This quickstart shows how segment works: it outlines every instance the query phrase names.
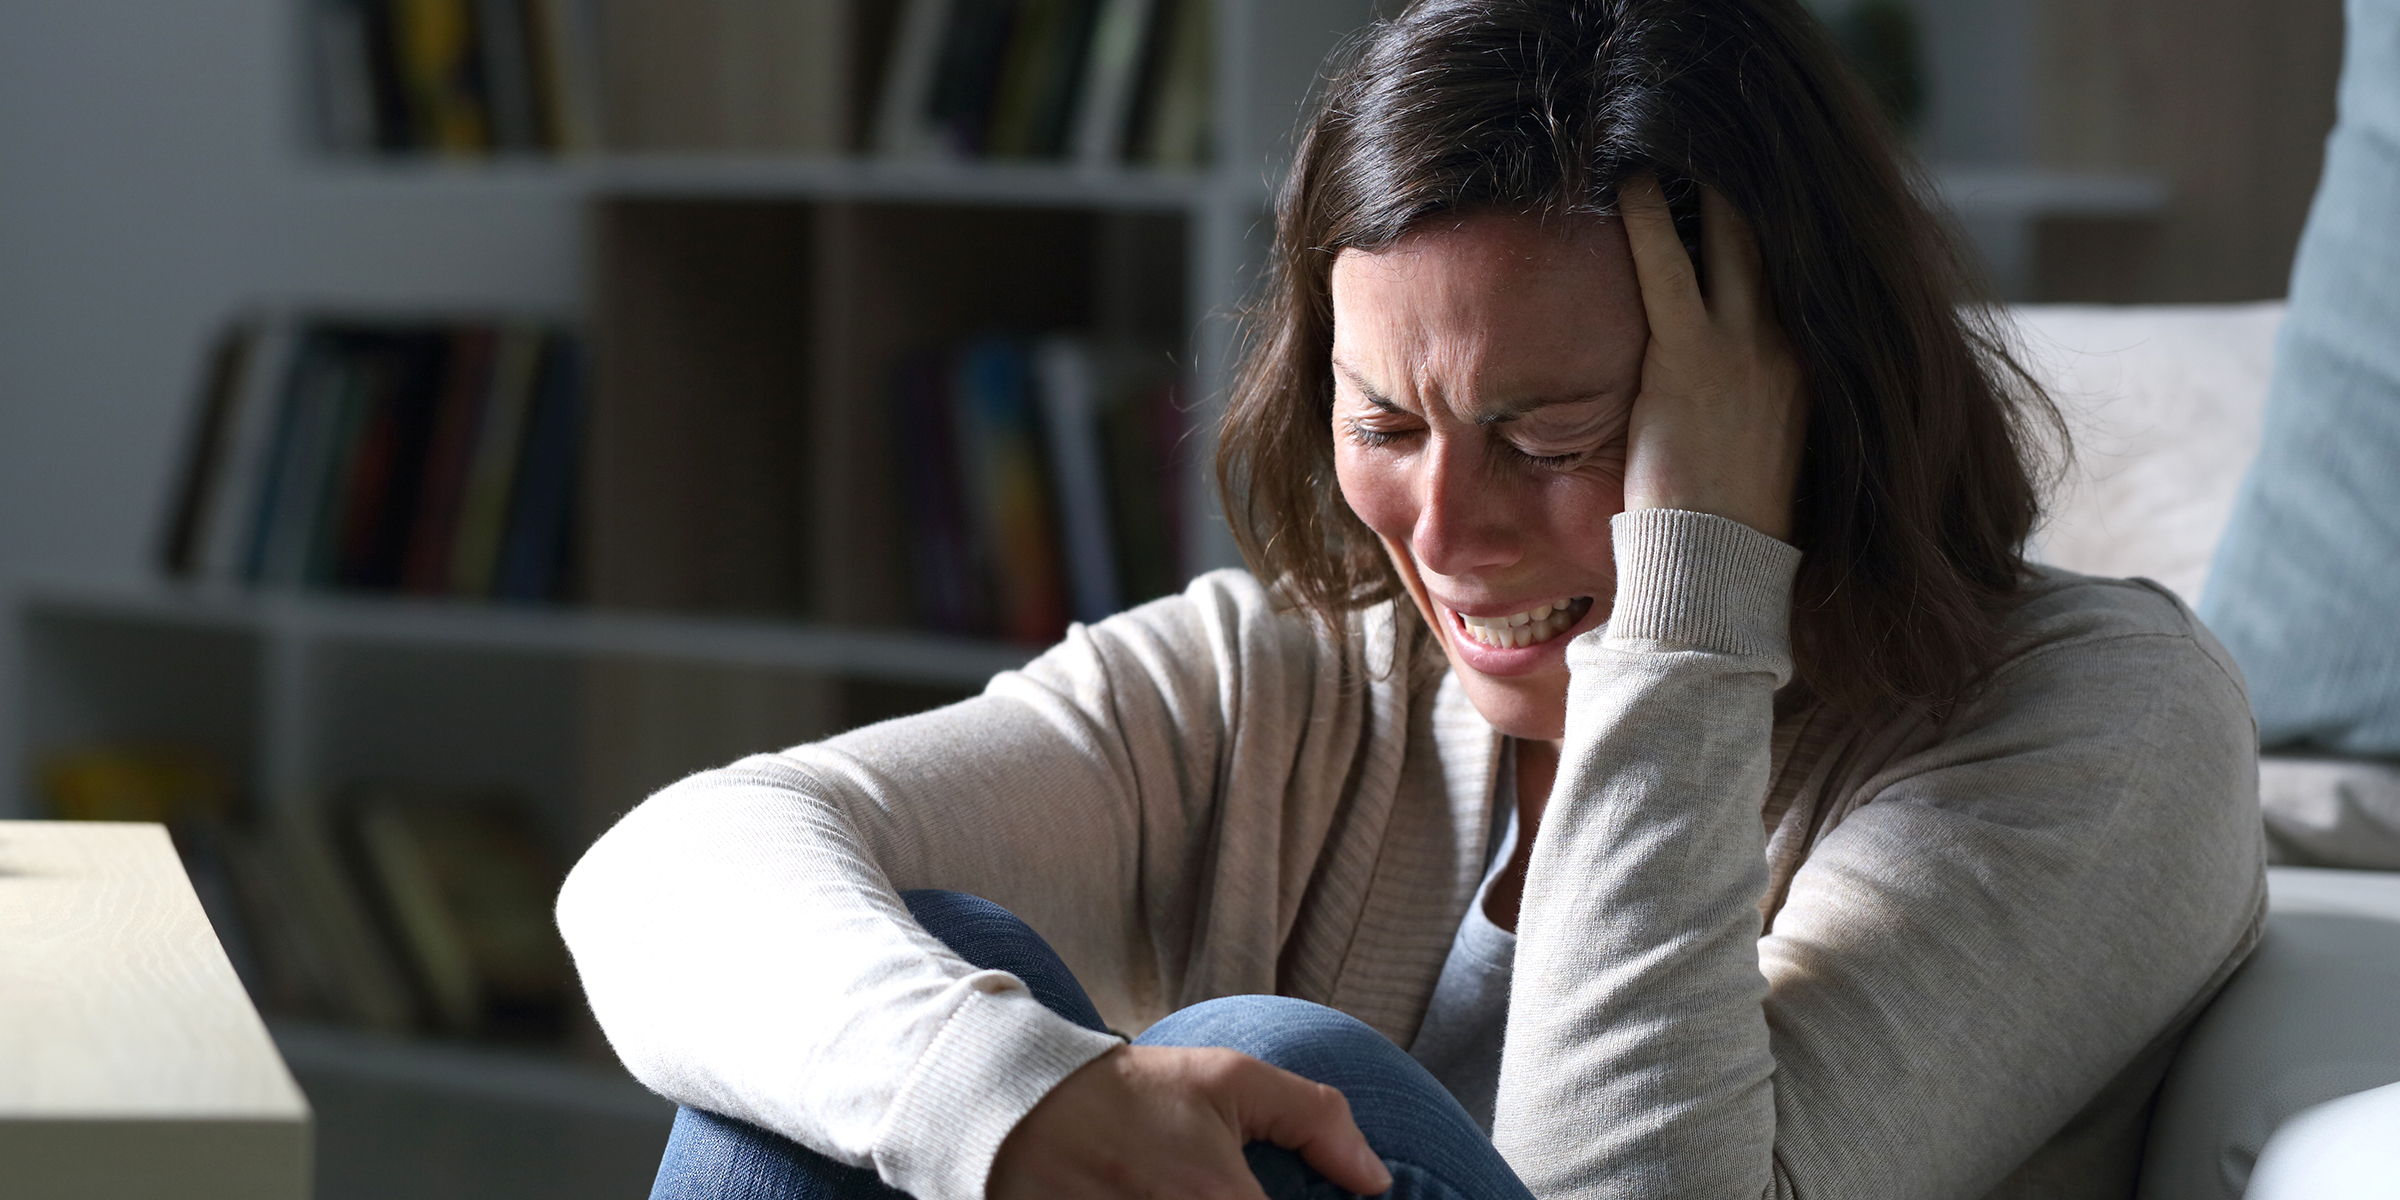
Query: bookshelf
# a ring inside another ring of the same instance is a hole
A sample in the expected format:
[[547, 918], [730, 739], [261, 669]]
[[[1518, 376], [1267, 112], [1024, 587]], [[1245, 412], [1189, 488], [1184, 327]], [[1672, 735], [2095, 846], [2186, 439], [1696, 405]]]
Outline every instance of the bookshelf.
[[[395, 594], [248, 586], [222, 578], [101, 585], [70, 578], [22, 582], [10, 598], [9, 643], [20, 683], [14, 732], [0, 748], [21, 812], [38, 815], [43, 764], [82, 747], [165, 745], [200, 752], [223, 767], [243, 821], [314, 829], [337, 885], [364, 886], [342, 815], [362, 784], [506, 796], [554, 862], [565, 864], [620, 811], [682, 772], [960, 697], [1039, 651], [1032, 641], [931, 632], [912, 613], [901, 492], [910, 431], [891, 420], [893, 362], [914, 353], [956, 354], [996, 330], [1034, 342], [1058, 333], [1147, 353], [1191, 408], [1179, 446], [1176, 578], [1235, 561], [1205, 484], [1210, 416], [1227, 380], [1237, 306], [1265, 252], [1272, 185], [1293, 119], [1326, 51], [1372, 13], [1368, 0], [1182, 0], [1207, 5], [1207, 155], [1194, 161], [951, 158], [877, 153], [871, 63], [889, 48], [906, 5], [856, 0], [843, 142], [813, 149], [678, 145], [674, 138], [477, 153], [329, 151], [313, 134], [293, 150], [314, 178], [363, 198], [537, 195], [565, 200], [587, 249], [582, 310], [537, 317], [578, 325], [591, 353], [588, 433], [579, 462], [576, 557], [564, 604], [502, 604]], [[297, 1069], [397, 1078], [432, 1091], [513, 1090], [514, 1102], [566, 1110], [603, 1087], [564, 1063], [548, 1075], [528, 1061], [604, 1055], [588, 1026], [527, 1045], [440, 1037], [396, 953], [382, 966], [333, 964], [343, 998], [302, 1011], [265, 1007]], [[339, 296], [263, 297], [282, 310], [356, 316]], [[350, 896], [347, 931], [391, 942], [369, 902]], [[468, 306], [452, 316], [491, 322], [512, 314]], [[295, 112], [312, 107], [305, 81], [290, 88]], [[620, 1116], [651, 1120], [636, 1097]], [[358, 999], [380, 989], [410, 1003]]]

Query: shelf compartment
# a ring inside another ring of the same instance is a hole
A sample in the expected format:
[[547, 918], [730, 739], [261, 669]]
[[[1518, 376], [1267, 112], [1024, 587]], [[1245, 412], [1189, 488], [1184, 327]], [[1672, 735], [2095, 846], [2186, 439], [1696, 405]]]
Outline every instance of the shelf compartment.
[[[899, 684], [979, 688], [995, 673], [1023, 666], [1036, 652], [1014, 645], [930, 634], [844, 629], [774, 620], [570, 609], [520, 608], [438, 600], [180, 588], [169, 586], [108, 588], [50, 585], [30, 589], [22, 605], [27, 619], [49, 622], [95, 622], [251, 636], [269, 633], [314, 642], [362, 642], [414, 647], [629, 659], [816, 673]], [[230, 643], [167, 652], [167, 659], [151, 658], [159, 647], [94, 646], [152, 671], [193, 653], [225, 658], [194, 663], [195, 675], [222, 676], [247, 649]], [[94, 710], [139, 714], [132, 699], [111, 693], [108, 704], [93, 703]], [[228, 694], [210, 702], [241, 708], [248, 693]], [[183, 703], [161, 699], [160, 711], [181, 715], [189, 710]]]

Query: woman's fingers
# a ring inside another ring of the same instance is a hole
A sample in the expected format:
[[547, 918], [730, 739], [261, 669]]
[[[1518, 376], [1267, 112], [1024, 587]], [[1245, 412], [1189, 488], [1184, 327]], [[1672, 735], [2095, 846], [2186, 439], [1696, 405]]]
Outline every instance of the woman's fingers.
[[1707, 319], [1707, 312], [1692, 265], [1675, 229], [1669, 205], [1654, 176], [1644, 172], [1619, 184], [1619, 209], [1653, 339], [1677, 341]]
[[1241, 1150], [1249, 1141], [1265, 1139], [1295, 1151], [1340, 1187], [1370, 1195], [1389, 1189], [1391, 1178], [1359, 1132], [1340, 1093], [1231, 1050], [1129, 1046], [1112, 1049], [1062, 1081], [1008, 1134], [993, 1165], [986, 1193], [994, 1200], [1130, 1200], [1135, 1197], [1169, 1195], [1195, 1200], [1266, 1200]]
[[1336, 1185], [1363, 1195], [1378, 1195], [1391, 1187], [1391, 1175], [1353, 1120], [1346, 1100], [1338, 1090], [1253, 1059], [1246, 1059], [1227, 1079], [1229, 1097], [1238, 1107], [1239, 1125], [1245, 1140], [1266, 1140], [1296, 1153]]
[[1702, 241], [1708, 291], [1702, 298], [1655, 179], [1642, 175], [1620, 186], [1620, 206], [1651, 328], [1640, 391], [1629, 418], [1624, 498], [1628, 510], [1673, 509], [1722, 515], [1777, 538], [1791, 537], [1793, 496], [1804, 436], [1803, 374], [1768, 302], [1760, 248], [1748, 224], [1725, 198], [1708, 189], [1702, 193]]
[[1754, 322], [1758, 309], [1762, 268], [1756, 240], [1746, 220], [1719, 192], [1704, 188], [1702, 206], [1703, 258], [1708, 277], [1709, 308], [1720, 320], [1729, 317], [1745, 323]]

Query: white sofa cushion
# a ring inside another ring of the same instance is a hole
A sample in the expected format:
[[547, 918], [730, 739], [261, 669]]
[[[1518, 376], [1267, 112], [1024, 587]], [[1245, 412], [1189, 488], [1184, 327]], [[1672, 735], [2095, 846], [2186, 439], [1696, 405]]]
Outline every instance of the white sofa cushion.
[[2235, 493], [2255, 454], [2283, 304], [2271, 303], [2224, 306], [2020, 306], [2014, 309], [2021, 360], [2059, 403], [2076, 445], [2067, 469], [2050, 490], [2045, 520], [2034, 538], [2038, 560], [2086, 574], [2155, 579], [2194, 605], [2233, 506]]
[[2400, 1084], [2392, 1084], [2305, 1110], [2283, 1123], [2261, 1153], [2245, 1194], [2245, 1200], [2400, 1200]]
[[2271, 900], [2267, 931], [2259, 949], [2196, 1023], [2165, 1080], [2149, 1136], [2140, 1191], [2141, 1200], [2236, 1200], [2243, 1195], [2261, 1150], [2286, 1119], [2325, 1102], [2400, 1081], [2400, 1022], [2394, 1019], [2400, 991], [2400, 874], [2277, 867], [2269, 872]]

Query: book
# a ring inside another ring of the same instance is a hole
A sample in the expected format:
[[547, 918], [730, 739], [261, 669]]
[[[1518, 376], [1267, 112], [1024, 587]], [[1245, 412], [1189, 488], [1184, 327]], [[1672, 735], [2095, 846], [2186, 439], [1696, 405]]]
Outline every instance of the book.
[[1098, 414], [1115, 550], [1120, 572], [1119, 594], [1130, 605], [1178, 592], [1185, 582], [1182, 537], [1186, 473], [1182, 382], [1160, 357], [1135, 368]]
[[939, 146], [930, 118], [934, 86], [940, 71], [941, 56], [953, 0], [906, 0], [885, 70], [871, 146], [879, 155], [899, 159], [922, 157], [938, 152]]
[[419, 1024], [421, 1008], [388, 943], [378, 932], [360, 893], [351, 887], [352, 874], [341, 859], [326, 828], [314, 818], [289, 813], [266, 828], [263, 854], [289, 903], [287, 915], [295, 935], [318, 957], [325, 976], [326, 1002], [338, 1018], [373, 1031], [402, 1032]]
[[423, 147], [429, 134], [423, 129], [403, 64], [401, 0], [353, 0], [359, 11], [366, 38], [367, 90], [373, 101], [376, 150], [389, 153], [402, 153]]
[[413, 523], [449, 348], [446, 331], [437, 329], [389, 330], [361, 340], [375, 364], [374, 383], [360, 412], [360, 430], [338, 491], [342, 498], [338, 520], [331, 525], [338, 541], [329, 582], [345, 587], [386, 590], [397, 587]]
[[340, 336], [327, 329], [311, 329], [299, 347], [280, 400], [280, 413], [244, 559], [243, 579], [256, 583], [296, 585], [305, 579], [318, 513], [337, 448], [342, 414], [354, 385]]
[[1103, 0], [1094, 28], [1091, 48], [1086, 58], [1069, 155], [1085, 167], [1110, 166], [1121, 161], [1141, 80], [1140, 76], [1157, 0]]
[[54, 815], [65, 820], [152, 822], [163, 823], [198, 817], [223, 818], [231, 811], [233, 800], [232, 780], [220, 761], [206, 752], [185, 747], [138, 744], [106, 744], [49, 754], [40, 764], [41, 789]]
[[237, 318], [234, 326], [250, 325], [256, 338], [246, 356], [224, 439], [217, 445], [212, 496], [196, 515], [196, 555], [190, 577], [214, 582], [242, 577], [246, 551], [267, 484], [268, 466], [282, 409], [281, 399], [289, 383], [300, 338], [299, 323], [284, 314]]
[[962, 493], [960, 451], [955, 433], [950, 387], [953, 369], [945, 356], [927, 351], [904, 355], [893, 371], [894, 444], [898, 455], [895, 472], [906, 539], [913, 613], [918, 627], [965, 636], [985, 632], [991, 625], [989, 591], [972, 544], [966, 500]]
[[852, 5], [846, 0], [718, 0], [726, 7], [710, 75], [716, 80], [716, 136], [705, 144], [728, 149], [786, 154], [835, 154], [846, 150], [851, 123]]
[[456, 1034], [555, 1024], [562, 1015], [571, 971], [550, 914], [561, 875], [506, 799], [389, 788], [370, 789], [355, 802], [355, 836], [375, 894], [440, 1027]]
[[1208, 0], [1160, 0], [1168, 6], [1168, 18], [1162, 21], [1144, 88], [1142, 110], [1136, 118], [1134, 140], [1127, 158], [1152, 165], [1179, 168], [1199, 167], [1208, 159], [1213, 99], [1213, 4]]
[[532, 23], [531, 0], [474, 0], [473, 14], [476, 67], [482, 83], [490, 148], [506, 154], [530, 154], [547, 147], [536, 63], [535, 29]]
[[594, 153], [609, 141], [602, 75], [602, 44], [597, 0], [528, 0], [532, 69], [538, 96], [545, 147], [563, 154]]
[[233, 435], [244, 383], [263, 336], [258, 320], [238, 320], [223, 329], [211, 347], [192, 424], [185, 438], [185, 450], [173, 492], [173, 500], [159, 546], [160, 565], [169, 577], [190, 578], [199, 570], [206, 521], [224, 487], [225, 445]]
[[566, 561], [576, 473], [585, 418], [583, 371], [580, 351], [571, 338], [553, 333], [544, 345], [533, 410], [529, 419], [492, 594], [497, 598], [520, 601], [557, 600]]
[[163, 519], [158, 562], [170, 576], [282, 586], [326, 586], [435, 595], [490, 596], [503, 581], [513, 599], [555, 599], [563, 593], [574, 544], [574, 481], [584, 439], [586, 375], [574, 335], [537, 322], [406, 322], [252, 314], [231, 322], [208, 356], [179, 474]]
[[303, 31], [310, 70], [312, 112], [318, 145], [336, 153], [367, 153], [378, 149], [380, 136], [371, 17], [364, 0], [310, 0], [305, 10]]
[[298, 566], [289, 583], [322, 586], [340, 582], [339, 574], [349, 527], [348, 520], [353, 480], [377, 411], [389, 402], [389, 394], [398, 383], [395, 365], [386, 354], [377, 332], [352, 326], [339, 332], [344, 382], [331, 414], [319, 472], [312, 488], [300, 502], [301, 549], [297, 550]]
[[1010, 338], [988, 338], [968, 346], [959, 359], [953, 402], [969, 507], [994, 580], [998, 636], [1029, 644], [1049, 644], [1064, 632], [1069, 614], [1041, 432], [1024, 346]]
[[1090, 347], [1077, 337], [1052, 337], [1037, 345], [1034, 354], [1036, 385], [1047, 434], [1073, 614], [1078, 621], [1095, 622], [1120, 610], [1119, 574], [1098, 421], [1100, 404], [1098, 371]]
[[994, 105], [1011, 50], [1023, 0], [950, 0], [947, 25], [944, 29], [923, 116], [932, 133], [931, 143], [948, 157], [973, 158], [986, 153]]
[[490, 595], [497, 575], [508, 519], [509, 505], [528, 421], [539, 381], [545, 337], [541, 328], [514, 324], [499, 332], [491, 391], [484, 407], [469, 462], [452, 544], [449, 581], [452, 594], [470, 598]]
[[1098, 7], [1094, 0], [1019, 0], [1017, 18], [991, 103], [985, 153], [995, 158], [1057, 158], [1065, 149]]
[[412, 117], [411, 148], [458, 155], [486, 152], [491, 144], [469, 0], [392, 0], [397, 71], [407, 96]]
[[445, 373], [435, 411], [399, 584], [407, 591], [423, 595], [440, 595], [448, 592], [453, 546], [481, 415], [494, 382], [497, 336], [490, 327], [470, 326], [451, 332]]

